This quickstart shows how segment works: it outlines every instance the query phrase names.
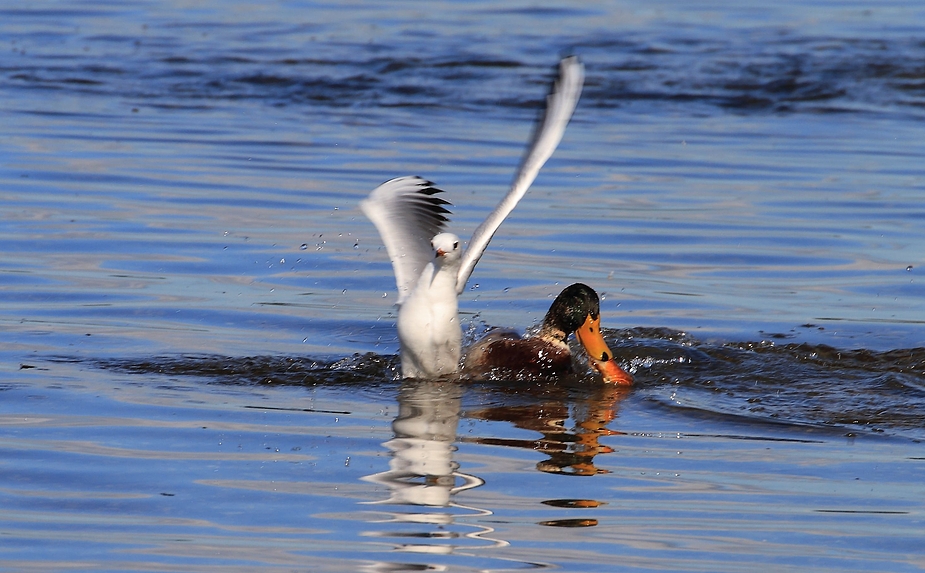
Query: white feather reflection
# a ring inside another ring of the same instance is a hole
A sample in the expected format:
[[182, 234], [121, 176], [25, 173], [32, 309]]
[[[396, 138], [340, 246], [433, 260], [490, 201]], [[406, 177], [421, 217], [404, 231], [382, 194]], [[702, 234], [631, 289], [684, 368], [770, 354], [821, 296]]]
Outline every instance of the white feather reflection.
[[[395, 551], [432, 554], [455, 554], [478, 548], [506, 546], [508, 542], [488, 537], [495, 529], [473, 522], [479, 518], [492, 515], [491, 511], [456, 503], [454, 498], [458, 493], [484, 485], [482, 478], [459, 471], [459, 464], [453, 459], [462, 390], [457, 383], [407, 380], [399, 392], [399, 412], [392, 425], [395, 437], [383, 444], [391, 453], [389, 469], [363, 478], [367, 481], [387, 486], [389, 494], [387, 499], [367, 503], [415, 506], [419, 508], [442, 508], [439, 510], [391, 511], [375, 523], [390, 524], [385, 530], [364, 532], [363, 536], [386, 538], [415, 538], [415, 542], [396, 542]], [[409, 530], [397, 530], [402, 523], [434, 527]]]

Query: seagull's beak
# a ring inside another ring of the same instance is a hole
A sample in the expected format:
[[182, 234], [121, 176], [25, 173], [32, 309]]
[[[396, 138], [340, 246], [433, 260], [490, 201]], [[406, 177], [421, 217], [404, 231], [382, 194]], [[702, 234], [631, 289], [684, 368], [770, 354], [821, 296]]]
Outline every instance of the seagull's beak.
[[446, 251], [442, 250], [444, 249], [437, 248], [435, 252], [436, 253], [436, 257], [442, 257], [446, 255]]
[[613, 354], [602, 337], [600, 329], [600, 317], [594, 318], [589, 314], [585, 322], [576, 332], [576, 336], [586, 351], [593, 367], [602, 375], [604, 382], [627, 386], [634, 384], [632, 376], [623, 370], [613, 358]]

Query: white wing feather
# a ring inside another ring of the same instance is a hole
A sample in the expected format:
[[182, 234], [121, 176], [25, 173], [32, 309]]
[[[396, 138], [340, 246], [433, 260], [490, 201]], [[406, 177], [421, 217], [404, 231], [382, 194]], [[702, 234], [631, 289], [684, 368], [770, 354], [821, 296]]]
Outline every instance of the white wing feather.
[[532, 184], [541, 168], [550, 157], [560, 142], [580, 96], [584, 77], [584, 68], [577, 58], [573, 56], [562, 60], [560, 64], [560, 75], [547, 98], [547, 105], [544, 117], [537, 125], [530, 146], [525, 154], [509, 191], [489, 216], [474, 232], [463, 256], [457, 278], [457, 293], [462, 293], [473, 270], [501, 223], [514, 208]]
[[446, 216], [449, 212], [444, 206], [450, 203], [434, 195], [443, 192], [428, 181], [416, 176], [407, 176], [390, 180], [377, 187], [360, 205], [363, 212], [375, 225], [384, 243], [393, 266], [398, 293], [398, 304], [402, 303], [412, 291], [426, 264], [432, 260], [434, 255], [431, 240], [443, 230], [448, 220]]

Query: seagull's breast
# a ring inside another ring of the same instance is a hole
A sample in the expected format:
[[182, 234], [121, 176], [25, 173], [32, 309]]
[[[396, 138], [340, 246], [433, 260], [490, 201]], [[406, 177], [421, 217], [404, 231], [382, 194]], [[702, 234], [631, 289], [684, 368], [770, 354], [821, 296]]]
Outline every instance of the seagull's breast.
[[413, 374], [404, 373], [405, 376], [420, 377], [441, 375], [456, 372], [460, 358], [462, 333], [459, 325], [457, 296], [455, 290], [457, 266], [437, 268], [430, 262], [425, 268], [410, 295], [404, 302], [399, 310], [397, 325], [402, 355], [403, 371], [410, 370]]

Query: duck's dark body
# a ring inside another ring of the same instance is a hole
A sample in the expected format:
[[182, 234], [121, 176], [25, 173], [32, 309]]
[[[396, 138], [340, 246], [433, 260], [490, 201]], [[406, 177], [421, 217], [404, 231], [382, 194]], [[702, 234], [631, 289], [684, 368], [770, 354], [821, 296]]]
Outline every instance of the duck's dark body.
[[470, 373], [477, 372], [483, 373], [498, 368], [503, 368], [534, 375], [547, 374], [563, 374], [573, 372], [572, 357], [567, 347], [563, 348], [539, 338], [522, 338], [512, 331], [505, 330], [501, 331], [492, 331], [471, 348], [467, 354], [464, 369]]

